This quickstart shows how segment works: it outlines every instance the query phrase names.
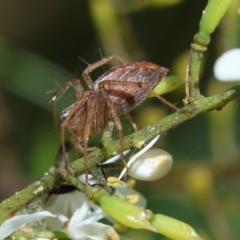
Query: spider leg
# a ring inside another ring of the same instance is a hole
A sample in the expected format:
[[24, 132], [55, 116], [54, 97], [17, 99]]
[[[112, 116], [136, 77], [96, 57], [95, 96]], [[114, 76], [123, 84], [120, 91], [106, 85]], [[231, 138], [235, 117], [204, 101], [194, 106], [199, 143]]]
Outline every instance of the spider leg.
[[52, 98], [51, 101], [57, 101], [57, 97], [60, 93], [63, 94], [67, 91], [69, 87], [75, 87], [77, 91], [77, 93], [79, 92], [83, 92], [83, 90], [80, 79], [76, 78], [72, 78], [74, 79], [71, 79], [64, 84], [60, 86], [60, 87], [54, 90], [49, 91], [46, 93], [50, 93], [52, 94]]
[[120, 150], [120, 154], [123, 162], [125, 166], [127, 166], [124, 155], [123, 154], [123, 130], [122, 125], [120, 120], [119, 115], [114, 105], [111, 100], [107, 98], [107, 96], [105, 92], [104, 86], [101, 82], [99, 85], [101, 94], [102, 94], [102, 98], [104, 98], [104, 100], [107, 104], [110, 109], [116, 125], [116, 127], [118, 131], [119, 138]]
[[[74, 107], [71, 110], [62, 123], [60, 129], [60, 134], [62, 146], [62, 150], [65, 164], [65, 168], [67, 172], [68, 176], [69, 174], [69, 166], [66, 154], [65, 138], [65, 134], [66, 128], [69, 128], [70, 123], [72, 119], [75, 115], [77, 112], [79, 108], [81, 108], [84, 103], [86, 97], [86, 95], [84, 99], [84, 97], [76, 103]], [[78, 142], [77, 137], [73, 143], [76, 146]], [[76, 140], [77, 142], [77, 143], [75, 142]]]
[[[56, 128], [58, 133], [60, 132], [60, 128], [59, 123], [57, 116], [56, 103], [58, 99], [67, 91], [69, 87], [75, 87], [77, 92], [77, 98], [80, 99], [82, 95], [83, 90], [82, 85], [80, 79], [75, 78], [68, 81], [68, 82], [56, 89], [51, 91], [46, 92], [52, 94], [51, 104], [53, 119], [55, 128]], [[58, 98], [56, 97], [60, 94], [61, 94], [59, 98]]]
[[[76, 139], [78, 138], [72, 137], [71, 140], [72, 141], [74, 146], [80, 153], [84, 154], [84, 146], [80, 145], [84, 143], [82, 142], [80, 142]], [[97, 149], [97, 147], [87, 147], [87, 152], [89, 152], [93, 151]]]
[[61, 123], [60, 137], [61, 136], [62, 149], [63, 157], [65, 165], [65, 169], [67, 173], [67, 179], [69, 179], [69, 166], [67, 157], [66, 153], [67, 154], [66, 150], [65, 141], [65, 130], [67, 125], [67, 121], [64, 121], [62, 125]]
[[184, 113], [189, 113], [189, 111], [183, 108], [179, 108], [177, 107], [173, 104], [168, 101], [152, 90], [147, 87], [148, 86], [142, 86], [145, 88], [151, 90], [150, 93], [154, 94], [156, 98], [166, 105], [173, 109], [173, 110]]
[[139, 131], [138, 130], [137, 126], [133, 120], [133, 119], [130, 113], [124, 113], [124, 114], [132, 126], [135, 132]]
[[82, 76], [87, 85], [89, 89], [92, 89], [93, 85], [93, 82], [89, 74], [97, 68], [108, 63], [109, 62], [113, 60], [117, 60], [121, 62], [121, 64], [124, 64], [128, 62], [126, 61], [119, 56], [120, 55], [115, 54], [111, 54], [110, 56], [103, 58], [100, 60], [90, 65], [83, 71]]
[[88, 192], [88, 168], [87, 155], [88, 145], [91, 135], [91, 128], [92, 128], [94, 124], [94, 119], [96, 122], [96, 115], [94, 116], [95, 111], [96, 113], [95, 103], [96, 105], [96, 98], [92, 98], [91, 97], [90, 102], [88, 105], [88, 110], [86, 120], [84, 135], [83, 143], [84, 147], [84, 166], [85, 170], [86, 188], [86, 195]]
[[125, 166], [127, 166], [125, 158], [123, 154], [123, 130], [122, 125], [120, 120], [119, 115], [115, 108], [113, 104], [109, 99], [105, 99], [105, 100], [107, 104], [111, 110], [112, 114], [114, 118], [115, 124], [116, 122], [116, 127], [118, 131], [119, 138], [120, 152], [121, 157], [123, 162]]

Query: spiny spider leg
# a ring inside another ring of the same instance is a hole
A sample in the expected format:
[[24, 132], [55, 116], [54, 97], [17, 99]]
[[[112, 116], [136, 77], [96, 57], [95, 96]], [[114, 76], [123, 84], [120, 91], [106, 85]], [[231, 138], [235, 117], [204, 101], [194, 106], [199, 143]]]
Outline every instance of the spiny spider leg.
[[154, 94], [156, 98], [166, 105], [173, 109], [173, 110], [183, 113], [189, 113], [189, 111], [183, 108], [179, 108], [177, 107], [173, 104], [169, 102], [158, 94], [153, 90], [150, 89], [146, 86], [144, 85], [141, 87], [151, 90], [150, 93]]
[[121, 158], [125, 166], [127, 166], [127, 164], [125, 158], [123, 154], [123, 130], [121, 122], [119, 118], [119, 115], [116, 110], [112, 102], [108, 99], [106, 99], [107, 104], [110, 108], [115, 122], [116, 124], [116, 129], [117, 127], [119, 137], [120, 151]]
[[77, 94], [77, 98], [81, 98], [83, 91], [82, 85], [80, 79], [75, 78], [70, 80], [67, 83], [54, 90], [46, 92], [48, 93], [52, 93], [52, 97], [51, 102], [52, 111], [54, 123], [55, 128], [56, 128], [58, 133], [60, 133], [60, 129], [59, 122], [57, 116], [56, 103], [58, 99], [57, 100], [57, 96], [60, 94], [63, 95], [68, 89], [70, 87], [75, 87], [76, 89]]
[[97, 68], [108, 63], [109, 62], [113, 60], [117, 60], [121, 62], [123, 64], [127, 63], [126, 61], [116, 54], [111, 54], [110, 56], [103, 58], [97, 62], [90, 65], [83, 71], [82, 76], [84, 80], [89, 88], [90, 89], [92, 89], [94, 84], [89, 74]]
[[80, 101], [78, 105], [77, 103], [69, 114], [66, 120], [61, 124], [61, 128], [60, 129], [57, 117], [56, 108], [57, 95], [62, 94], [63, 94], [67, 91], [69, 87], [74, 87], [76, 90], [77, 98], [79, 99], [82, 97], [83, 93], [83, 88], [80, 79], [76, 78], [74, 78], [70, 80], [65, 84], [61, 86], [57, 89], [52, 91], [48, 91], [52, 93], [52, 101], [51, 99], [52, 105], [52, 113], [53, 111], [54, 124], [57, 130], [60, 134], [61, 139], [62, 143], [62, 149], [64, 157], [64, 161], [67, 166], [68, 164], [68, 162], [66, 158], [66, 151], [64, 141], [65, 130], [66, 126], [71, 118], [71, 113], [73, 110], [78, 108], [78, 106], [81, 102]]
[[[85, 170], [86, 186], [86, 195], [88, 192], [88, 169], [87, 154], [88, 144], [91, 136], [91, 128], [95, 126], [92, 125], [94, 125], [92, 119], [94, 118], [94, 114], [96, 110], [95, 107], [96, 102], [95, 104], [96, 99], [91, 99], [91, 101], [88, 107], [89, 108], [87, 113], [85, 129], [84, 134], [84, 138], [83, 142], [84, 146], [84, 166]], [[90, 124], [87, 124], [88, 123]]]
[[52, 94], [52, 100], [50, 101], [57, 101], [56, 97], [61, 93], [63, 94], [67, 91], [69, 87], [75, 87], [77, 91], [77, 93], [83, 92], [82, 84], [81, 83], [80, 79], [76, 78], [72, 78], [74, 79], [68, 80], [68, 82], [62, 85], [58, 88], [54, 90], [46, 92]]
[[124, 114], [132, 126], [135, 132], [139, 131], [138, 130], [137, 126], [134, 121], [130, 113], [126, 113]]
[[166, 105], [173, 109], [174, 110], [180, 112], [184, 112], [184, 113], [188, 112], [188, 110], [184, 110], [186, 109], [176, 107], [175, 105], [169, 102], [165, 99], [152, 90], [150, 93], [154, 94], [156, 98]]
[[[74, 106], [70, 111], [66, 117], [63, 121], [61, 125], [60, 133], [61, 135], [62, 149], [64, 157], [66, 171], [67, 171], [69, 175], [69, 172], [68, 161], [66, 157], [66, 153], [65, 144], [65, 131], [69, 123], [75, 115], [76, 111], [82, 107], [82, 103], [84, 102], [85, 98], [83, 98], [76, 102]], [[85, 92], [85, 95], [89, 94], [91, 92]], [[78, 144], [74, 143], [75, 146]]]

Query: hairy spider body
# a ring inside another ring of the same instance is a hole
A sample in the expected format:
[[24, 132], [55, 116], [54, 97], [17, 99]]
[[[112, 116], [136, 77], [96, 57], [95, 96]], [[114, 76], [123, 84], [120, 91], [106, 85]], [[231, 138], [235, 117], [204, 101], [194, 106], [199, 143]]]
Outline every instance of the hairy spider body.
[[[89, 89], [84, 92], [80, 79], [74, 79], [70, 80], [65, 84], [53, 92], [52, 101], [54, 105], [58, 95], [64, 93], [68, 88], [72, 86], [76, 88], [77, 101], [62, 112], [61, 117], [62, 122], [60, 129], [61, 138], [63, 153], [65, 153], [65, 132], [67, 128], [71, 134], [72, 141], [76, 149], [84, 155], [84, 159], [86, 178], [86, 182], [88, 182], [87, 158], [88, 146], [89, 141], [92, 135], [99, 133], [100, 130], [105, 128], [110, 121], [114, 121], [118, 131], [121, 156], [125, 164], [123, 153], [123, 140], [122, 125], [119, 116], [121, 114], [125, 114], [136, 131], [137, 128], [127, 113], [142, 103], [151, 92], [160, 100], [175, 110], [180, 110], [172, 104], [168, 102], [154, 92], [154, 88], [168, 72], [168, 69], [149, 62], [128, 63], [117, 55], [113, 54], [108, 57], [104, 58], [97, 62], [88, 66], [83, 72], [82, 76]], [[107, 63], [112, 60], [116, 60], [120, 61], [122, 65], [112, 68], [97, 79], [94, 84], [89, 74], [97, 68]], [[67, 169], [68, 163], [65, 155], [65, 164]]]
[[[91, 89], [84, 92], [81, 95], [80, 99], [62, 112], [61, 117], [62, 121], [68, 121], [66, 126], [77, 142], [76, 147], [81, 150], [81, 146], [86, 136], [89, 139], [92, 135], [97, 134], [100, 130], [105, 128], [110, 120], [116, 120], [114, 116], [113, 111], [118, 115], [123, 113], [127, 113], [139, 105], [145, 100], [147, 96], [152, 90], [168, 72], [168, 70], [155, 64], [146, 62], [142, 62], [140, 63], [130, 63], [115, 67], [106, 72], [96, 80]], [[88, 136], [85, 135], [85, 132], [88, 127]], [[92, 118], [88, 119], [88, 118], [90, 113]]]

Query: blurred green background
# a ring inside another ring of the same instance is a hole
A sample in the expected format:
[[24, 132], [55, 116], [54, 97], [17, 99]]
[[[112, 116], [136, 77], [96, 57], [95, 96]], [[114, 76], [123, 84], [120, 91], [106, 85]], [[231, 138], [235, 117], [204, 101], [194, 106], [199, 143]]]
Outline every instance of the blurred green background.
[[[99, 49], [105, 57], [114, 52], [131, 62], [138, 61], [150, 61], [169, 68], [172, 75], [184, 77], [188, 60], [190, 46], [193, 36], [198, 30], [198, 23], [207, 1], [199, 0], [91, 0], [87, 1], [75, 0], [70, 1], [58, 0], [47, 1], [13, 0], [11, 1], [0, 1], [0, 200], [8, 197], [38, 178], [50, 167], [60, 143], [53, 121], [50, 102], [51, 96], [47, 91], [55, 89], [69, 78], [80, 76], [87, 64], [79, 58], [92, 63], [102, 58]], [[239, 100], [237, 99], [221, 111], [208, 113], [195, 118], [170, 131], [157, 142], [156, 146], [164, 149], [173, 155], [174, 161], [173, 169], [164, 179], [153, 182], [137, 182], [136, 188], [148, 198], [148, 207], [156, 213], [162, 213], [179, 219], [188, 223], [195, 228], [204, 239], [240, 239], [240, 174], [239, 147], [240, 137], [239, 116]], [[215, 60], [226, 50], [240, 46], [240, 0], [233, 0], [230, 8], [217, 30], [213, 35], [210, 46], [204, 57], [200, 84], [201, 92], [206, 96], [218, 93], [237, 83], [219, 83], [213, 77], [212, 71]], [[148, 99], [131, 114], [140, 128], [173, 112], [155, 99]], [[164, 95], [167, 100], [181, 106], [185, 94], [183, 86], [172, 93]], [[75, 100], [69, 92], [58, 101], [58, 115]], [[135, 239], [154, 239], [154, 234], [130, 231], [127, 233]], [[96, 70], [92, 75], [94, 79], [110, 67], [106, 66]], [[125, 135], [132, 131], [129, 123], [123, 119]], [[98, 138], [93, 138], [92, 145], [97, 145]]]

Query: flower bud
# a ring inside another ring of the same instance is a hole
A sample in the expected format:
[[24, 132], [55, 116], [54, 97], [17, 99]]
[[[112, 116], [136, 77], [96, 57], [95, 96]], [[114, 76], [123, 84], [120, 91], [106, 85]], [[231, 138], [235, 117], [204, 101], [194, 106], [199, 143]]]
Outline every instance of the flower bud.
[[147, 214], [144, 209], [138, 207], [118, 197], [114, 196], [110, 196], [106, 194], [103, 190], [99, 190], [93, 194], [93, 198], [96, 204], [97, 204], [101, 207], [103, 211], [115, 220], [124, 225], [131, 228], [138, 229], [145, 229], [153, 231], [155, 231], [155, 230], [151, 225], [148, 219], [149, 217], [148, 211]]
[[240, 49], [233, 49], [226, 52], [221, 56], [218, 58], [214, 66], [214, 74], [217, 80], [225, 82], [230, 81], [240, 81], [240, 67], [239, 69], [240, 63]]
[[183, 222], [173, 218], [160, 214], [156, 214], [151, 222], [152, 226], [156, 228], [158, 232], [171, 239], [176, 240], [201, 240], [201, 238], [191, 226]]
[[137, 158], [131, 165], [128, 170], [128, 174], [132, 177], [136, 179], [147, 181], [151, 181], [159, 179], [163, 177], [171, 170], [173, 162], [173, 159], [171, 155], [167, 152], [161, 149], [150, 149], [144, 153]]

